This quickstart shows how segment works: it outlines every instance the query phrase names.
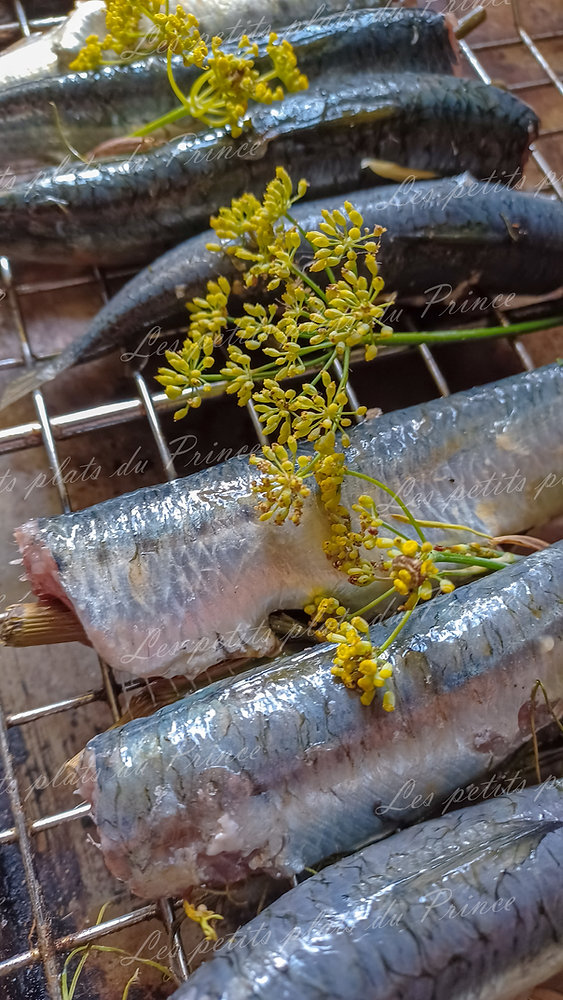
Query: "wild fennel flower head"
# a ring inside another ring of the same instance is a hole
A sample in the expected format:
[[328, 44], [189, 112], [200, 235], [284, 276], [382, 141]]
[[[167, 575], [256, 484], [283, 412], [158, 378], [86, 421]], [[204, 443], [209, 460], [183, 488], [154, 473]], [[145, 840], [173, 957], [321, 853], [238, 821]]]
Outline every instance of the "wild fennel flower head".
[[277, 167], [275, 177], [267, 185], [261, 203], [254, 195], [246, 193], [239, 198], [233, 199], [230, 207], [221, 207], [218, 216], [211, 216], [210, 224], [219, 240], [219, 244], [211, 243], [206, 246], [213, 251], [223, 251], [248, 263], [247, 285], [260, 275], [269, 274], [276, 278], [276, 285], [290, 277], [292, 260], [301, 242], [294, 226], [288, 227], [286, 216], [292, 205], [306, 194], [307, 184], [303, 179], [299, 181], [296, 192], [292, 193], [292, 181], [283, 167]]
[[287, 441], [287, 448], [280, 444], [263, 447], [261, 456], [254, 455], [250, 457], [251, 464], [255, 465], [261, 474], [261, 478], [253, 485], [253, 490], [261, 498], [257, 506], [261, 520], [272, 520], [279, 525], [288, 519], [299, 525], [302, 516], [304, 501], [310, 494], [310, 490], [304, 481], [311, 476], [309, 456], [297, 456], [297, 440], [290, 435]]
[[295, 227], [287, 228], [278, 227], [268, 235], [265, 225], [264, 230], [258, 236], [263, 242], [255, 261], [249, 268], [245, 277], [247, 286], [254, 284], [258, 278], [263, 278], [266, 282], [266, 290], [271, 291], [277, 289], [282, 282], [287, 282], [291, 279], [294, 272], [294, 258], [301, 243], [301, 239]]
[[[327, 371], [321, 373], [321, 379], [324, 393], [320, 392], [318, 387], [313, 384], [304, 384], [301, 391], [292, 404], [295, 414], [294, 425], [294, 433], [299, 437], [305, 437], [311, 442], [318, 440], [324, 434], [345, 428], [351, 425], [353, 417], [365, 415], [366, 407], [360, 407], [354, 411], [347, 409], [348, 403], [348, 398], [345, 392], [339, 388]], [[348, 443], [346, 438], [343, 443]]]
[[303, 178], [298, 182], [296, 194], [293, 193], [293, 185], [290, 177], [283, 167], [277, 166], [275, 177], [266, 187], [263, 199], [261, 214], [262, 219], [271, 227], [284, 218], [294, 203], [303, 198], [309, 185]]
[[166, 393], [169, 399], [179, 398], [186, 389], [198, 389], [200, 393], [184, 396], [185, 405], [174, 414], [174, 419], [178, 420], [185, 416], [190, 408], [198, 408], [201, 403], [201, 393], [209, 392], [211, 387], [204, 379], [204, 373], [214, 366], [214, 360], [212, 356], [214, 345], [212, 336], [205, 337], [187, 338], [180, 352], [167, 351], [165, 356], [172, 370], [165, 368], [160, 368], [156, 378], [165, 388]]
[[[346, 615], [347, 609], [335, 598], [321, 593], [312, 596], [310, 603], [304, 607], [304, 611], [311, 619], [310, 623], [311, 627], [319, 629], [318, 634], [318, 638], [326, 638], [327, 631], [333, 631], [338, 628], [338, 621], [334, 616], [336, 615], [341, 617]], [[319, 628], [322, 626], [323, 630]]]
[[286, 443], [292, 431], [293, 419], [292, 407], [297, 393], [293, 388], [285, 390], [275, 381], [271, 379], [264, 380], [262, 391], [254, 394], [255, 408], [260, 421], [264, 424], [264, 431], [267, 436], [277, 431], [277, 439], [282, 446]]
[[[434, 584], [438, 585], [442, 593], [450, 593], [455, 588], [450, 580], [443, 576], [436, 564], [440, 554], [429, 541], [421, 542], [414, 539], [405, 539], [398, 538], [386, 540], [392, 544], [387, 548], [387, 558], [382, 565], [389, 573], [393, 586], [397, 593], [406, 598], [404, 606], [407, 610], [420, 600], [427, 601], [433, 596]], [[376, 545], [382, 541], [378, 539]]]
[[73, 71], [80, 72], [91, 70], [97, 68], [100, 64], [102, 56], [102, 46], [100, 40], [97, 35], [91, 34], [86, 39], [83, 47], [75, 59], [69, 65], [69, 69]]
[[[387, 657], [373, 646], [369, 633], [369, 626], [365, 619], [360, 616], [354, 616], [350, 622], [341, 622], [336, 631], [328, 633], [327, 640], [337, 646], [331, 672], [350, 689], [357, 687], [362, 690], [361, 703], [369, 706], [374, 698], [378, 688], [383, 688], [392, 674], [392, 666]], [[395, 704], [393, 693], [389, 690], [383, 697], [383, 708], [387, 711], [393, 711]]]
[[[213, 113], [217, 114], [219, 107], [221, 116], [225, 115], [230, 123], [235, 123], [245, 115], [249, 100], [253, 98], [269, 104], [274, 98], [273, 92], [266, 86], [262, 93], [257, 94], [257, 87], [265, 87], [259, 82], [260, 74], [254, 67], [253, 59], [241, 54], [224, 52], [222, 48], [223, 40], [217, 36], [211, 40], [211, 54], [207, 59], [205, 79], [203, 91], [209, 103], [209, 95], [213, 94]], [[281, 94], [277, 99], [283, 98], [283, 90]], [[195, 91], [198, 96], [201, 91]]]
[[238, 320], [237, 334], [244, 341], [247, 348], [255, 350], [271, 339], [276, 340], [279, 336], [278, 326], [275, 321], [278, 308], [275, 303], [271, 303], [266, 307], [259, 303], [244, 303], [244, 311], [245, 315]]
[[94, 35], [88, 38], [84, 47], [69, 67], [73, 70], [97, 69], [104, 61], [104, 52], [128, 58], [138, 49], [153, 50], [169, 49], [171, 53], [182, 54], [185, 65], [202, 66], [208, 54], [208, 49], [199, 32], [197, 18], [179, 5], [172, 11], [167, 13], [161, 10], [160, 2], [139, 3], [139, 0], [106, 0], [106, 35], [103, 40]]
[[218, 215], [210, 217], [210, 225], [219, 239], [221, 244], [207, 243], [207, 249], [219, 252], [224, 251], [233, 255], [241, 242], [245, 247], [247, 242], [258, 248], [258, 242], [255, 238], [258, 225], [261, 203], [252, 193], [245, 193], [241, 197], [233, 199], [229, 207], [225, 206], [220, 207]]
[[376, 254], [379, 248], [379, 238], [385, 231], [383, 227], [377, 226], [370, 230], [366, 228], [362, 235], [363, 217], [348, 200], [344, 204], [346, 216], [338, 209], [331, 212], [327, 210], [322, 211], [323, 222], [320, 223], [319, 230], [307, 232], [307, 238], [315, 249], [314, 261], [311, 265], [311, 271], [319, 271], [339, 265], [345, 257], [355, 261], [357, 252], [361, 250], [365, 253]]
[[198, 30], [198, 22], [196, 17], [178, 4], [173, 13], [158, 12], [153, 14], [153, 22], [158, 31], [161, 46], [167, 46], [174, 54], [182, 54], [185, 65], [195, 64], [198, 68], [202, 66], [208, 54], [208, 49]]
[[358, 499], [357, 503], [352, 506], [352, 510], [359, 515], [359, 527], [363, 546], [367, 549], [373, 549], [376, 547], [380, 529], [383, 523], [382, 519], [379, 517], [375, 500], [370, 495], [362, 494]]
[[307, 77], [298, 70], [297, 63], [297, 58], [291, 45], [285, 38], [280, 42], [277, 33], [271, 32], [266, 50], [271, 60], [275, 77], [279, 79], [288, 92], [295, 92], [306, 89], [308, 85]]
[[239, 406], [246, 406], [250, 400], [255, 386], [252, 370], [250, 356], [244, 352], [235, 344], [231, 344], [228, 349], [229, 359], [226, 364], [221, 370], [221, 374], [228, 380], [226, 388], [227, 394], [237, 394]]
[[222, 333], [228, 323], [227, 314], [228, 300], [231, 293], [231, 286], [228, 280], [222, 275], [215, 281], [208, 281], [207, 286], [207, 293], [205, 297], [195, 297], [187, 306], [190, 316], [190, 336], [194, 339], [202, 337], [210, 337], [212, 341], [206, 340], [205, 345], [208, 354], [212, 353], [212, 349], [220, 344], [222, 339]]
[[341, 279], [326, 288], [327, 305], [322, 314], [314, 314], [311, 318], [311, 322], [321, 321], [318, 334], [313, 335], [312, 342], [318, 337], [325, 337], [342, 350], [346, 347], [356, 347], [364, 343], [371, 336], [375, 325], [387, 328], [383, 322], [383, 317], [389, 302], [380, 303], [376, 301], [383, 287], [383, 280], [376, 274], [369, 283], [365, 276], [359, 275], [352, 270], [343, 267]]

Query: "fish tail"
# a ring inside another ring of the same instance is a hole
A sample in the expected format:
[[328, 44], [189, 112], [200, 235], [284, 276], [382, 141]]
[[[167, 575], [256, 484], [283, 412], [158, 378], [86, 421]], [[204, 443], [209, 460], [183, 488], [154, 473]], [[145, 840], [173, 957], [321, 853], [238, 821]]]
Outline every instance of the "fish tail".
[[52, 359], [37, 364], [22, 375], [16, 378], [9, 384], [0, 398], [0, 412], [12, 405], [22, 398], [35, 391], [47, 382], [52, 380], [76, 361], [76, 354], [75, 345], [71, 344], [68, 348]]

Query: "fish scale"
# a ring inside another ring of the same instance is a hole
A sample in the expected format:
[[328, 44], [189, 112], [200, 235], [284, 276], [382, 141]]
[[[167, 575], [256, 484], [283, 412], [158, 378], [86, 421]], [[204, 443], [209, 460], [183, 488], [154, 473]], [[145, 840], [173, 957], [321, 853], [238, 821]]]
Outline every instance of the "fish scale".
[[[0, 91], [0, 117], [4, 142], [0, 151], [0, 164], [40, 158], [42, 163], [68, 156], [68, 143], [84, 155], [109, 138], [127, 135], [170, 111], [175, 105], [163, 57], [150, 56], [136, 62], [104, 67], [96, 72], [69, 73], [56, 77], [46, 77]], [[352, 10], [303, 24], [293, 24], [283, 31], [283, 37], [293, 45], [299, 68], [311, 78], [338, 65], [339, 69], [391, 71], [408, 69], [420, 72], [448, 73], [457, 67], [458, 51], [449, 19], [427, 10]], [[179, 87], [187, 93], [200, 71], [193, 67], [185, 67], [181, 57], [173, 57], [174, 78]], [[192, 119], [184, 118], [177, 123], [174, 134], [204, 127]], [[225, 51], [238, 52], [238, 42], [226, 41]], [[258, 59], [254, 65], [263, 72], [270, 60]], [[262, 51], [269, 40], [266, 34], [258, 40]]]
[[23, 182], [0, 194], [0, 252], [13, 259], [68, 261], [106, 264], [138, 261], [165, 249], [206, 226], [212, 213], [246, 189], [260, 195], [279, 165], [309, 181], [309, 196], [323, 196], [377, 183], [377, 177], [362, 165], [365, 158], [381, 158], [445, 176], [468, 170], [480, 179], [492, 176], [508, 182], [517, 180], [539, 122], [534, 112], [514, 95], [473, 80], [428, 74], [350, 75], [333, 73], [317, 80], [306, 92], [288, 95], [280, 105], [256, 106], [252, 111], [252, 128], [235, 141], [225, 130], [212, 130], [200, 136], [177, 140], [127, 161], [110, 161], [88, 166], [69, 167], [62, 173], [48, 169], [31, 183]]
[[[369, 708], [331, 675], [333, 647], [326, 645], [281, 659], [236, 678], [215, 683], [151, 716], [94, 737], [86, 747], [80, 766], [83, 795], [90, 801], [107, 866], [138, 895], [180, 894], [195, 885], [226, 885], [258, 872], [286, 878], [335, 854], [348, 852], [442, 808], [456, 793], [498, 766], [530, 737], [529, 702], [536, 678], [541, 677], [556, 712], [563, 703], [563, 543], [558, 544], [415, 610], [388, 652], [393, 666], [394, 713], [383, 713], [379, 697]], [[379, 646], [397, 622], [372, 626], [370, 637]]]
[[[323, 0], [322, 5], [316, 0], [270, 0], [266, 4], [261, 0], [190, 0], [189, 10], [197, 19], [202, 36], [207, 40], [216, 35], [238, 40], [243, 32], [261, 34], [278, 28], [291, 27], [301, 21], [315, 22], [324, 15], [337, 13], [346, 18], [348, 11], [366, 7], [370, 9], [394, 5], [393, 0], [349, 0], [345, 4], [338, 0]], [[60, 24], [43, 33], [33, 33], [29, 38], [14, 45], [0, 55], [0, 88], [13, 87], [24, 81], [65, 72], [84, 44], [88, 36], [93, 33], [104, 38], [106, 23], [106, 6], [104, 0], [80, 0]], [[36, 16], [33, 0], [28, 7], [30, 15]], [[141, 37], [139, 46], [141, 53], [145, 47]], [[408, 0], [404, 6], [413, 6], [412, 0]], [[149, 21], [140, 26], [149, 28]], [[44, 4], [38, 0], [38, 8]]]
[[[319, 591], [335, 595], [347, 606], [359, 608], [388, 587], [388, 581], [363, 588], [351, 585], [343, 573], [333, 568], [321, 549], [329, 527], [314, 495], [306, 502], [300, 526], [259, 521], [250, 485], [256, 475], [244, 456], [182, 479], [121, 496], [85, 510], [27, 522], [15, 533], [34, 592], [62, 600], [75, 611], [92, 645], [111, 666], [143, 676], [187, 674], [191, 678], [215, 663], [252, 655], [270, 655], [277, 647], [267, 616], [278, 609], [302, 607]], [[563, 511], [563, 369], [558, 364], [375, 418], [351, 428], [347, 466], [382, 481], [401, 496], [419, 519], [455, 522], [492, 535], [520, 532]], [[393, 512], [388, 496], [365, 482], [347, 478], [342, 497], [349, 510], [363, 491], [373, 494], [384, 517]], [[428, 532], [438, 540], [462, 541], [463, 532]]]
[[[369, 230], [378, 225], [385, 227], [378, 264], [388, 292], [397, 292], [400, 298], [419, 295], [430, 302], [456, 288], [465, 279], [473, 278], [478, 285], [481, 297], [501, 293], [541, 294], [555, 290], [562, 282], [560, 260], [563, 253], [563, 205], [558, 200], [493, 184], [480, 183], [466, 175], [450, 179], [393, 185], [349, 192], [347, 196], [361, 214]], [[127, 341], [131, 342], [131, 359], [144, 360], [156, 350], [154, 339], [146, 334], [155, 328], [162, 330], [186, 324], [186, 301], [205, 294], [207, 282], [222, 274], [232, 282], [239, 275], [231, 256], [208, 251], [206, 245], [217, 237], [209, 230], [180, 244], [133, 277], [98, 313], [83, 336], [69, 345], [56, 359], [41, 363], [9, 385], [0, 403], [0, 408], [49, 380], [80, 359], [99, 354]], [[343, 209], [341, 195], [318, 202], [296, 203], [291, 213], [306, 232], [318, 228], [322, 210]], [[232, 294], [230, 312], [240, 309], [240, 301]], [[307, 247], [302, 253], [300, 263], [309, 255]]]
[[548, 783], [423, 823], [333, 865], [285, 894], [239, 931], [174, 994], [172, 1000], [320, 1000], [349, 1000], [350, 996], [374, 1000], [506, 1000], [522, 995], [563, 966], [563, 784]]

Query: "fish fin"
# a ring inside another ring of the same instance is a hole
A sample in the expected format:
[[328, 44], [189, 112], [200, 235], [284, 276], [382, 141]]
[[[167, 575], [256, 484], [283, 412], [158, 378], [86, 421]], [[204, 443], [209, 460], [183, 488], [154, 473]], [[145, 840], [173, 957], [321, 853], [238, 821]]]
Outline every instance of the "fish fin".
[[55, 127], [63, 144], [71, 155], [85, 163], [87, 162], [86, 160], [68, 140], [65, 134], [60, 116], [56, 103], [53, 101], [48, 102], [52, 108], [55, 122]]
[[482, 24], [487, 19], [487, 12], [483, 6], [477, 6], [465, 16], [460, 19], [453, 33], [458, 41], [463, 39], [476, 28]]
[[75, 345], [71, 344], [69, 349], [65, 350], [53, 359], [39, 363], [9, 383], [0, 399], [0, 411], [14, 404], [20, 399], [37, 390], [44, 384], [54, 378], [68, 367], [73, 364], [76, 359]]
[[389, 161], [369, 158], [361, 160], [361, 165], [362, 169], [370, 169], [379, 176], [394, 181], [399, 182], [412, 179], [416, 180], [425, 179], [434, 179], [441, 176], [433, 171], [401, 166], [402, 165]]
[[470, 229], [442, 228], [438, 225], [427, 230], [425, 227], [418, 228], [409, 234], [401, 235], [401, 240], [405, 242], [413, 241], [418, 243], [422, 235], [430, 242], [454, 246], [468, 246], [488, 244], [497, 245], [506, 243], [506, 237], [504, 233]]
[[[318, 124], [318, 128], [335, 128], [341, 125], [343, 116], [351, 126], [378, 121], [383, 121], [395, 117], [400, 110], [399, 105], [387, 99], [382, 99], [379, 105], [369, 110], [360, 109], [356, 111], [350, 109], [343, 114], [331, 113], [331, 108], [325, 104], [326, 115]], [[296, 127], [295, 122], [289, 120], [282, 122], [277, 122], [270, 128], [258, 133], [257, 140], [267, 143], [289, 132], [297, 137], [303, 132], [310, 133], [310, 125], [304, 121], [302, 125]]]

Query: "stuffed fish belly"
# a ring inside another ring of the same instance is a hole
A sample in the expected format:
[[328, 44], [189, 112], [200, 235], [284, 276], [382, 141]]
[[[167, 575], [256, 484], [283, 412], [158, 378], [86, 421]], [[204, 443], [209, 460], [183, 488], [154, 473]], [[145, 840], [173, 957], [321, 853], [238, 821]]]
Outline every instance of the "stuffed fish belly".
[[[80, 512], [28, 522], [15, 532], [31, 587], [42, 599], [59, 599], [75, 612], [91, 644], [111, 666], [140, 676], [184, 674], [193, 677], [211, 665], [228, 660], [276, 652], [276, 641], [267, 620], [274, 610], [303, 607], [321, 589], [353, 608], [360, 608], [388, 587], [382, 582], [367, 588], [355, 586], [325, 558], [322, 547], [329, 526], [315, 495], [306, 502], [301, 524], [260, 522], [252, 489], [253, 472], [247, 458], [237, 458], [187, 478], [119, 497]], [[363, 422], [351, 431], [347, 457], [350, 468], [377, 478], [399, 493], [420, 519], [456, 522], [493, 535], [517, 532], [546, 521], [563, 510], [563, 368], [556, 365]], [[349, 478], [342, 496], [349, 509], [368, 484]], [[390, 498], [375, 488], [372, 493], [384, 510]], [[453, 531], [449, 540], [464, 541], [462, 533]]]
[[[556, 712], [563, 703], [563, 542], [415, 610], [391, 649], [396, 710], [386, 714], [377, 700], [369, 709], [330, 674], [334, 647], [325, 646], [280, 660], [236, 678], [218, 682], [151, 716], [96, 736], [87, 746], [80, 765], [82, 792], [90, 803], [108, 868], [139, 896], [177, 895], [196, 885], [223, 885], [259, 872], [288, 877], [335, 854], [348, 852], [460, 799], [455, 794], [499, 764], [530, 737], [530, 696], [537, 677], [541, 678]], [[389, 634], [394, 624], [373, 626], [371, 636], [377, 646]], [[551, 718], [536, 712], [537, 726]]]
[[426, 822], [334, 864], [281, 897], [251, 922], [242, 928], [173, 995], [173, 1000], [263, 1000], [349, 1000], [353, 997], [378, 1000], [513, 1000], [563, 968], [563, 785], [549, 783]]

